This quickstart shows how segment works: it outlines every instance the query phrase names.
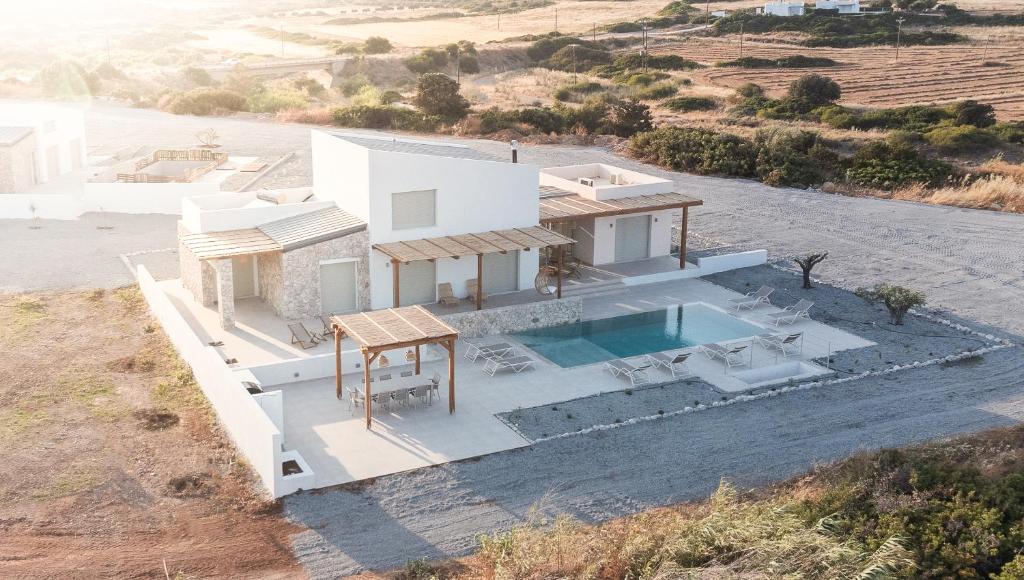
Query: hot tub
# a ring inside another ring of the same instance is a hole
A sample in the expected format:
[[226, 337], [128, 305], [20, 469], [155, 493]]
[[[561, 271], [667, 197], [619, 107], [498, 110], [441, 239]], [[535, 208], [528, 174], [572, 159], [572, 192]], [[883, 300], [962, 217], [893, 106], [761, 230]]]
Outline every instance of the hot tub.
[[752, 389], [792, 382], [795, 383], [832, 374], [832, 370], [804, 361], [792, 361], [783, 363], [736, 372], [730, 375], [745, 383]]

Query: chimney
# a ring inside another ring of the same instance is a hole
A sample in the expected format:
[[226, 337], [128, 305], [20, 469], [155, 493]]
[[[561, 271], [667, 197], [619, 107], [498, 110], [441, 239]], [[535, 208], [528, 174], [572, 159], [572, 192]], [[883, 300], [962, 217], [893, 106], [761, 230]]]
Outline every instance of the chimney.
[[518, 141], [513, 139], [510, 143], [512, 158], [512, 163], [518, 163]]

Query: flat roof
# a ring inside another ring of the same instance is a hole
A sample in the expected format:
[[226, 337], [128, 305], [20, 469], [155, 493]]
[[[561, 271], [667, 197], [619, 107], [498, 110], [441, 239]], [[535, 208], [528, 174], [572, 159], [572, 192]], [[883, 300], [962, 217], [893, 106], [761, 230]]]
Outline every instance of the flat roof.
[[0, 145], [8, 146], [9, 145], [14, 145], [30, 135], [34, 132], [34, 128], [30, 127], [22, 127], [0, 126]]
[[575, 240], [541, 226], [500, 230], [440, 237], [375, 244], [373, 248], [402, 263], [445, 258], [456, 258], [473, 255], [497, 253], [558, 245], [575, 243]]
[[410, 306], [363, 312], [354, 314], [332, 316], [331, 321], [347, 336], [353, 339], [365, 351], [387, 348], [398, 348], [456, 338], [459, 332], [420, 306]]
[[704, 205], [702, 200], [678, 192], [635, 196], [610, 199], [598, 201], [549, 186], [542, 186], [539, 204], [541, 223], [588, 217], [603, 217]]
[[288, 251], [350, 234], [365, 229], [367, 224], [358, 218], [337, 207], [331, 207], [297, 215], [260, 225], [256, 228], [278, 243], [283, 251]]
[[498, 162], [510, 162], [508, 160], [484, 153], [465, 145], [430, 141], [423, 141], [390, 137], [330, 132], [332, 136], [362, 147], [373, 150], [454, 158]]

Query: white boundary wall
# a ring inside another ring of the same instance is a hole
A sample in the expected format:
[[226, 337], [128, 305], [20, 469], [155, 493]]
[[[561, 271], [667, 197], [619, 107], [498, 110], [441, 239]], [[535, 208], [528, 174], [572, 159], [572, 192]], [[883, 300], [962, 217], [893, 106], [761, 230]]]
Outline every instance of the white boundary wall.
[[75, 220], [85, 211], [84, 206], [79, 196], [67, 194], [0, 194], [0, 219], [30, 219], [37, 218], [42, 219]]
[[170, 183], [113, 183], [87, 182], [84, 187], [82, 202], [88, 211], [93, 211], [135, 214], [157, 214], [180, 215], [182, 211], [182, 200], [189, 197], [219, 193], [221, 184], [214, 182]]
[[146, 268], [140, 265], [137, 271], [137, 280], [150, 308], [179, 354], [189, 365], [198, 384], [212, 405], [220, 422], [257, 473], [272, 496], [276, 498], [301, 488], [312, 489], [315, 475], [307, 466], [301, 474], [286, 477], [282, 475], [283, 435], [260, 405], [247, 391], [232, 369], [225, 364], [216, 350], [202, 343], [157, 284]]
[[731, 270], [767, 264], [767, 250], [750, 251], [706, 257], [697, 259], [696, 267], [687, 266], [686, 270], [676, 270], [646, 275], [642, 275], [623, 278], [622, 282], [628, 286], [638, 285], [680, 279], [695, 278]]

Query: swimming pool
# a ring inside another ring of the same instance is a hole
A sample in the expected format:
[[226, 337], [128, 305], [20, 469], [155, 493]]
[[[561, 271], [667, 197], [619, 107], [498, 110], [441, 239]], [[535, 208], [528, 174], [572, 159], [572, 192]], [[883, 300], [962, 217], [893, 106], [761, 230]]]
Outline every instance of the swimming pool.
[[514, 334], [523, 344], [561, 367], [572, 367], [626, 357], [748, 337], [764, 332], [762, 328], [731, 316], [724, 312], [702, 303], [693, 303], [661, 310], [533, 330]]

